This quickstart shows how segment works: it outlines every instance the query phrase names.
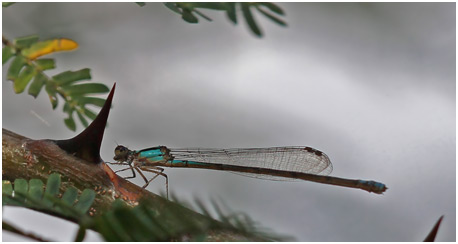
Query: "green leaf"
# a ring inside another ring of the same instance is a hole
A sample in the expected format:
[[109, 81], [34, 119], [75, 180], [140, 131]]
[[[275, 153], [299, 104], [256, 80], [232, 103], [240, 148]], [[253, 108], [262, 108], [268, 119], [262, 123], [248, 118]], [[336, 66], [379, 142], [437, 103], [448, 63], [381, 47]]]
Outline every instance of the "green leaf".
[[53, 109], [55, 109], [58, 105], [58, 100], [56, 96], [49, 95], [49, 99], [51, 103]]
[[99, 98], [95, 97], [79, 97], [74, 99], [77, 100], [78, 104], [83, 105], [91, 104], [102, 108], [105, 103], [106, 99]]
[[212, 19], [208, 17], [196, 9], [195, 9], [192, 11], [208, 21], [212, 21]]
[[192, 2], [194, 3], [189, 3], [195, 8], [203, 8], [217, 10], [227, 10], [225, 3], [211, 2]]
[[14, 81], [14, 85], [13, 87], [16, 93], [22, 93], [33, 77], [35, 76], [36, 72], [35, 68], [32, 66], [27, 65], [19, 75], [17, 79]]
[[80, 225], [79, 229], [78, 230], [77, 234], [74, 240], [74, 242], [82, 242], [84, 240], [86, 233], [86, 228], [84, 228], [84, 227]]
[[143, 208], [144, 212], [147, 217], [153, 222], [152, 226], [151, 231], [152, 232], [154, 237], [158, 240], [165, 240], [171, 234], [169, 230], [168, 231], [167, 226], [164, 226], [160, 224], [162, 223], [160, 220], [157, 214], [152, 211], [151, 210], [144, 207]]
[[264, 6], [268, 8], [272, 11], [280, 15], [284, 15], [284, 11], [279, 7], [276, 5], [272, 3], [266, 2], [262, 2], [257, 4]]
[[16, 179], [14, 182], [14, 192], [20, 194], [15, 194], [15, 198], [21, 199], [21, 201], [22, 201], [26, 200], [22, 197], [26, 195], [27, 195], [28, 189], [28, 184], [26, 180], [24, 179]]
[[43, 186], [43, 182], [39, 179], [31, 179], [27, 184], [27, 181], [23, 179], [16, 179], [13, 188], [9, 181], [3, 181], [2, 188], [3, 194], [2, 205], [21, 206], [44, 212], [45, 213], [65, 218], [69, 217], [81, 222], [80, 223], [85, 228], [88, 226], [92, 226], [92, 220], [87, 218], [84, 216], [95, 198], [95, 192], [91, 189], [85, 189], [81, 195], [78, 203], [73, 206], [78, 196], [78, 190], [74, 187], [69, 187], [61, 198], [56, 196], [60, 193], [61, 179], [60, 174], [53, 173], [48, 177], [46, 189]]
[[198, 23], [198, 21], [197, 17], [196, 17], [192, 14], [190, 10], [186, 9], [183, 9], [182, 18], [184, 20], [189, 23]]
[[2, 64], [5, 64], [10, 58], [14, 56], [14, 50], [9, 46], [5, 46], [4, 48], [3, 46], [2, 53]]
[[[130, 212], [134, 215], [136, 216], [137, 222], [142, 228], [146, 230], [145, 232], [147, 233], [151, 233], [155, 229], [154, 227], [155, 223], [154, 223], [153, 219], [149, 218], [149, 216], [144, 212], [148, 210], [146, 210], [142, 207], [133, 207]], [[145, 238], [145, 241], [148, 241], [150, 239], [150, 235]]]
[[59, 193], [59, 189], [61, 182], [61, 178], [60, 174], [54, 173], [50, 175], [47, 180], [47, 183], [44, 195], [45, 197], [42, 202], [44, 206], [51, 207], [55, 204], [54, 203], [50, 198], [55, 198], [55, 196]]
[[30, 47], [32, 44], [36, 43], [39, 39], [40, 38], [36, 35], [31, 35], [29, 36], [21, 37], [14, 40], [14, 44], [17, 48], [22, 49]]
[[144, 2], [137, 2], [135, 3], [141, 7], [145, 6], [146, 3]]
[[72, 96], [76, 96], [81, 95], [93, 93], [105, 93], [109, 91], [109, 89], [106, 85], [99, 83], [92, 83], [90, 84], [81, 84], [63, 87], [64, 91], [68, 93], [68, 95]]
[[147, 241], [149, 236], [149, 229], [144, 225], [142, 223], [134, 214], [132, 214], [131, 210], [126, 208], [125, 208], [115, 211], [114, 213], [120, 223], [126, 231], [131, 237], [133, 241]]
[[168, 2], [169, 3], [164, 3], [165, 6], [174, 12], [175, 12], [181, 15], [181, 13], [182, 11], [177, 7], [176, 6], [174, 3]]
[[250, 3], [243, 2], [241, 5], [242, 11], [246, 21], [253, 33], [254, 33], [259, 37], [263, 36], [255, 21], [250, 10]]
[[228, 2], [226, 3], [225, 3], [227, 7], [227, 11], [226, 13], [229, 19], [235, 24], [237, 24], [236, 9], [236, 3], [234, 2]]
[[13, 187], [11, 182], [6, 180], [3, 180], [2, 183], [2, 206], [9, 205], [17, 205], [16, 201], [14, 200], [12, 195], [13, 193]]
[[95, 119], [97, 115], [92, 111], [86, 108], [83, 108], [83, 113], [92, 120], [94, 120]]
[[30, 190], [29, 188], [29, 193], [28, 195], [33, 199], [37, 200], [37, 201], [42, 199], [43, 194], [44, 190], [43, 187], [44, 185], [42, 181], [38, 179], [31, 179], [29, 182]]
[[81, 115], [81, 112], [77, 110], [76, 111], [77, 115], [81, 122], [84, 127], [87, 127], [88, 126], [88, 122], [84, 117], [82, 113]]
[[112, 209], [115, 209], [127, 207], [129, 206], [123, 201], [119, 199], [115, 199], [112, 204]]
[[35, 60], [35, 62], [36, 66], [37, 65], [40, 70], [44, 70], [53, 69], [55, 68], [55, 63], [54, 59], [39, 59]]
[[11, 182], [7, 180], [2, 180], [2, 193], [3, 195], [12, 196], [13, 190], [13, 188]]
[[193, 8], [193, 3], [187, 2], [175, 2], [175, 3], [177, 7], [178, 8], [183, 9], [181, 10], [186, 9], [188, 9], [186, 10], [192, 11], [194, 7]]
[[69, 85], [77, 81], [86, 80], [91, 79], [90, 71], [91, 70], [87, 68], [76, 71], [66, 71], [54, 76], [53, 75], [53, 80], [57, 82], [55, 83], [60, 86], [64, 86]]
[[38, 96], [45, 83], [47, 79], [41, 72], [40, 72], [35, 75], [34, 79], [29, 87], [28, 93], [34, 97], [35, 98]]
[[69, 104], [68, 102], [64, 104], [63, 108], [63, 112], [65, 112], [69, 114], [70, 116], [74, 110], [74, 109], [71, 105], [70, 107], [70, 102]]
[[49, 98], [52, 105], [53, 110], [54, 109], [56, 108], [58, 104], [57, 93], [55, 85], [50, 82], [48, 84], [47, 82], [45, 88]]
[[63, 202], [69, 206], [73, 206], [76, 200], [78, 195], [78, 191], [75, 187], [71, 186], [65, 191], [65, 192], [61, 198]]
[[46, 188], [45, 193], [51, 196], [56, 196], [59, 192], [59, 188], [61, 184], [61, 175], [57, 173], [50, 174], [47, 180], [47, 184]]
[[13, 81], [18, 78], [20, 72], [24, 65], [26, 65], [26, 60], [24, 57], [20, 56], [16, 56], [13, 60], [7, 72], [7, 79], [9, 80], [13, 80]]
[[83, 214], [87, 212], [91, 206], [95, 198], [95, 193], [94, 191], [89, 189], [85, 189], [82, 193], [80, 197], [78, 202], [74, 206], [76, 210]]
[[261, 8], [257, 6], [256, 7], [259, 11], [260, 12], [267, 17], [276, 23], [282, 26], [286, 26], [287, 25], [286, 22], [265, 11]]
[[203, 204], [203, 202], [199, 199], [195, 199], [195, 202], [200, 211], [202, 211], [203, 214], [207, 216], [211, 216], [211, 214], [210, 214], [205, 206], [205, 204]]
[[211, 203], [213, 208], [217, 214], [218, 218], [221, 219], [226, 220], [227, 218], [220, 206], [215, 199], [211, 199]]
[[99, 218], [96, 220], [99, 233], [101, 233], [104, 237], [106, 241], [127, 241], [131, 240], [129, 235], [124, 229], [118, 220], [114, 215], [113, 211], [109, 211], [104, 214]]
[[74, 119], [71, 117], [64, 119], [64, 122], [67, 127], [68, 128], [73, 131], [76, 131], [76, 125]]
[[2, 2], [2, 7], [8, 7], [15, 3], [16, 2]]

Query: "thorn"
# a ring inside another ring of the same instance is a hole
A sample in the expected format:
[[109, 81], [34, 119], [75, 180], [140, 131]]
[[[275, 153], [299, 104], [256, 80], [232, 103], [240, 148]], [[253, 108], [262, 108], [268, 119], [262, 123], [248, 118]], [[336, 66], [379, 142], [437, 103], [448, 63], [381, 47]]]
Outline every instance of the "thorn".
[[442, 215], [436, 223], [432, 230], [431, 231], [425, 239], [424, 242], [434, 242], [435, 238], [444, 215]]
[[97, 116], [87, 128], [78, 135], [70, 139], [64, 140], [56, 140], [55, 143], [62, 149], [68, 153], [73, 155], [79, 158], [95, 164], [98, 164], [102, 162], [100, 155], [100, 149], [111, 105], [116, 85], [116, 82], [112, 88], [110, 93], [104, 105]]

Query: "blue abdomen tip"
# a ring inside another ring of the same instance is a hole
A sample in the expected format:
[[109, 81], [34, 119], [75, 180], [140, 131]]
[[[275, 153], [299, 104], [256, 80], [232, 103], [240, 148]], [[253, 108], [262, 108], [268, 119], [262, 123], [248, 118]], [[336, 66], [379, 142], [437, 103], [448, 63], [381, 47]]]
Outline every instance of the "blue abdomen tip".
[[385, 184], [379, 182], [373, 181], [371, 181], [359, 180], [360, 183], [363, 184], [371, 186], [380, 190], [382, 190], [386, 188]]

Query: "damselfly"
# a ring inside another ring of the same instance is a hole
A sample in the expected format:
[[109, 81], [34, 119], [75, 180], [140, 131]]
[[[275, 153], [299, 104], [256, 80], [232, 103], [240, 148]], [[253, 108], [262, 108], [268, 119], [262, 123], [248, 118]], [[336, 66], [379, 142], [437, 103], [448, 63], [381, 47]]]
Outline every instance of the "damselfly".
[[[119, 172], [131, 169], [133, 175], [125, 178], [133, 178], [136, 176], [135, 171], [139, 173], [145, 182], [144, 189], [148, 186], [150, 182], [160, 175], [165, 177], [166, 181], [166, 190], [168, 195], [168, 179], [162, 167], [181, 167], [231, 171], [231, 172], [238, 173], [248, 176], [273, 180], [279, 180], [298, 179], [320, 183], [346, 187], [357, 188], [378, 194], [382, 193], [388, 188], [382, 183], [372, 181], [347, 179], [335, 177], [327, 176], [332, 170], [332, 165], [327, 155], [320, 151], [309, 147], [282, 147], [260, 148], [220, 149], [189, 148], [185, 149], [170, 149], [164, 146], [154, 147], [136, 151], [130, 150], [122, 145], [118, 145], [115, 150], [114, 160], [118, 162], [113, 164], [118, 164], [130, 166], [115, 172]], [[148, 180], [141, 171], [152, 172], [155, 176]]]

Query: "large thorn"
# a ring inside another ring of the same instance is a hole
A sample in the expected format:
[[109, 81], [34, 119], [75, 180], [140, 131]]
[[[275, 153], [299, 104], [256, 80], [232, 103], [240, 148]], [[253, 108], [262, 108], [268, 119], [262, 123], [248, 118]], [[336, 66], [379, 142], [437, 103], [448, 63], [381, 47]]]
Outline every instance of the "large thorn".
[[100, 149], [109, 113], [116, 85], [115, 83], [112, 88], [110, 93], [104, 105], [97, 116], [87, 128], [78, 135], [73, 138], [65, 140], [56, 140], [55, 142], [60, 148], [64, 150], [68, 153], [92, 163], [97, 164], [103, 161], [100, 156]]
[[436, 235], [438, 231], [439, 227], [444, 216], [441, 216], [431, 231], [425, 239], [424, 242], [434, 242], [435, 240]]

